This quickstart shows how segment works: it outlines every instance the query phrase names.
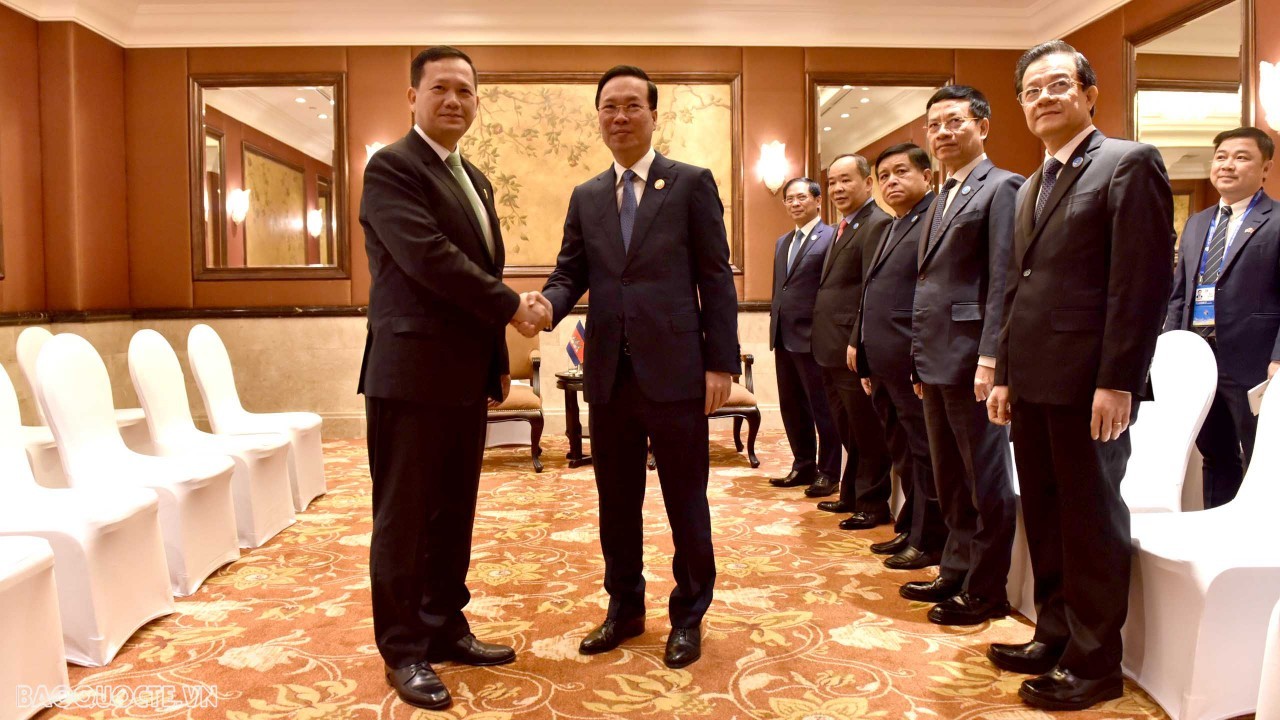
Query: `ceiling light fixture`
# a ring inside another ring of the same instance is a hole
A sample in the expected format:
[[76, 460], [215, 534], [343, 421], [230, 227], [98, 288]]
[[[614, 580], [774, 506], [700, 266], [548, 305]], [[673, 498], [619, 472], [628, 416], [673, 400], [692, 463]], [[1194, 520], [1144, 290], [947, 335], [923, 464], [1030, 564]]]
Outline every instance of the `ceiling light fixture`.
[[859, 101], [864, 104], [871, 102], [871, 99], [868, 97], [862, 97]]
[[295, 100], [296, 103], [302, 104], [306, 103], [306, 99], [302, 97], [296, 97]]
[[850, 117], [850, 113], [843, 113], [839, 116], [843, 119], [846, 119]]

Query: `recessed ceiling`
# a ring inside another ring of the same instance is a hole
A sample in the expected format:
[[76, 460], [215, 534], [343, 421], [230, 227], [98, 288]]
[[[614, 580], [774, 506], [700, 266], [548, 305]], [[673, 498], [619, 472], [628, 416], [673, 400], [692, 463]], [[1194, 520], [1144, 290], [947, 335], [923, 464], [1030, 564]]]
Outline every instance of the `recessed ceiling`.
[[436, 0], [428, 3], [421, 0], [163, 0], [0, 0], [4, 4], [40, 20], [74, 20], [126, 47], [360, 45], [422, 45], [440, 43], [467, 45], [553, 44], [844, 47], [1021, 48], [1065, 35], [1123, 4], [1127, 0], [972, 0], [904, 2], [893, 0], [654, 0], [642, 6], [571, 0]]
[[1141, 54], [1164, 54], [1233, 57], [1238, 57], [1240, 52], [1242, 27], [1242, 0], [1237, 0], [1225, 6], [1199, 17], [1172, 31], [1140, 46], [1137, 50]]
[[277, 86], [273, 87], [239, 87], [203, 88], [201, 95], [206, 104], [328, 165], [333, 165], [335, 110], [332, 104], [334, 87], [303, 87]]
[[925, 105], [937, 88], [892, 86], [824, 86], [819, 89], [816, 135], [819, 146], [819, 167], [827, 167], [833, 158], [844, 153], [857, 152], [908, 123], [916, 121], [925, 113]]

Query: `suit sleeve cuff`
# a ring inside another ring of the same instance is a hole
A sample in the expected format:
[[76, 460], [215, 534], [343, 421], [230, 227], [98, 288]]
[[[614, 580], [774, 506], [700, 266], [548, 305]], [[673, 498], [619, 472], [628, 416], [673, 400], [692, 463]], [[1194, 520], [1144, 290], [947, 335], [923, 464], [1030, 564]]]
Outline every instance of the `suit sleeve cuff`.
[[978, 366], [994, 369], [996, 366], [996, 358], [991, 356], [987, 356], [979, 356], [978, 361]]

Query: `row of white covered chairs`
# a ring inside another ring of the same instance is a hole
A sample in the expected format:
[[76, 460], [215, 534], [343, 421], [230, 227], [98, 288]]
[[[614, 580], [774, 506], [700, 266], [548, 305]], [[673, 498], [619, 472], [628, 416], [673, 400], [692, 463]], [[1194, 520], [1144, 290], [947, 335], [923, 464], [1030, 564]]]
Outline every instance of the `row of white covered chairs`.
[[[295, 504], [301, 496], [301, 509], [325, 490], [321, 459], [303, 463], [303, 471], [318, 471], [318, 479], [292, 468], [299, 438], [319, 456], [319, 418], [308, 413], [283, 413], [249, 416], [257, 429], [274, 419], [276, 433], [226, 434], [244, 426], [227, 408], [248, 416], [237, 399], [214, 396], [214, 392], [236, 394], [224, 345], [210, 327], [196, 326], [189, 340], [189, 355], [207, 406], [221, 407], [227, 420], [213, 425], [223, 434], [202, 433], [193, 424], [179, 359], [163, 337], [150, 329], [137, 332], [129, 347], [129, 372], [145, 411], [148, 445], [157, 455], [140, 454], [126, 446], [117, 421], [105, 364], [90, 344], [78, 335], [62, 334], [47, 340], [36, 362], [32, 385], [56, 442], [68, 489], [41, 487], [28, 464], [16, 395], [7, 373], [0, 372], [0, 474], [8, 480], [7, 504], [0, 506], [0, 535], [32, 535], [47, 539], [56, 557], [66, 658], [74, 663], [92, 666], [106, 665], [133, 632], [151, 619], [172, 611], [172, 597], [190, 594], [216, 569], [239, 557], [239, 547], [257, 547], [294, 521]], [[300, 493], [295, 477], [305, 477]]]
[[[1197, 512], [1183, 512], [1198, 507], [1187, 498], [1184, 482], [1196, 439], [1216, 393], [1217, 365], [1209, 346], [1195, 333], [1175, 331], [1160, 335], [1151, 371], [1155, 400], [1143, 403], [1131, 432], [1132, 453], [1120, 491], [1130, 511], [1134, 551], [1128, 620], [1124, 630], [1124, 671], [1175, 720], [1220, 720], [1262, 709], [1268, 686], [1263, 677], [1263, 658], [1270, 615], [1280, 599], [1280, 528], [1270, 518], [1280, 501], [1280, 391], [1265, 394], [1253, 456], [1237, 498], [1220, 508]], [[1035, 620], [1032, 572], [1019, 508], [1017, 537], [1008, 587], [1011, 602], [1026, 616]], [[1277, 638], [1274, 665], [1280, 675], [1280, 642]], [[1273, 698], [1275, 718], [1280, 720], [1280, 697]]]

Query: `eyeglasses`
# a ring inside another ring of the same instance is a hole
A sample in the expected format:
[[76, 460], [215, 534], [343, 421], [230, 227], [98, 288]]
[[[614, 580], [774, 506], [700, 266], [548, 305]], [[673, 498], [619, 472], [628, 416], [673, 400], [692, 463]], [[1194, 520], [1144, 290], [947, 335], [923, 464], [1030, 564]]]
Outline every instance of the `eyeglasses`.
[[799, 194], [795, 195], [789, 195], [783, 198], [784, 205], [789, 205], [795, 203], [801, 203], [813, 199], [813, 196], [806, 194]]
[[1067, 94], [1076, 86], [1084, 87], [1082, 83], [1076, 80], [1064, 78], [1060, 78], [1047, 84], [1044, 88], [1034, 87], [1024, 88], [1017, 96], [1019, 103], [1024, 106], [1030, 105], [1036, 102], [1043, 94], [1050, 97], [1059, 97]]
[[949, 132], [956, 133], [969, 121], [975, 121], [979, 118], [969, 117], [954, 117], [944, 121], [936, 121], [930, 122], [924, 127], [929, 134], [936, 134], [944, 127]]
[[625, 113], [628, 117], [637, 117], [650, 109], [637, 103], [632, 103], [624, 106], [620, 106], [609, 104], [601, 106], [597, 109], [600, 115], [607, 118], [612, 118], [621, 113]]

